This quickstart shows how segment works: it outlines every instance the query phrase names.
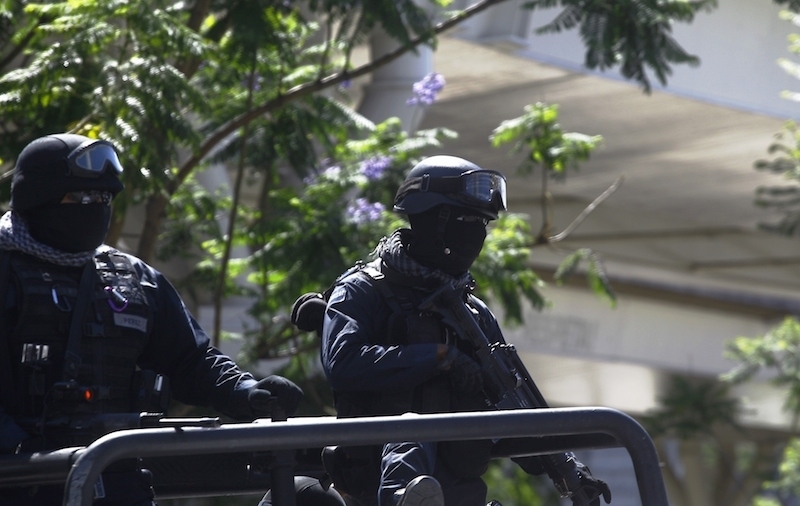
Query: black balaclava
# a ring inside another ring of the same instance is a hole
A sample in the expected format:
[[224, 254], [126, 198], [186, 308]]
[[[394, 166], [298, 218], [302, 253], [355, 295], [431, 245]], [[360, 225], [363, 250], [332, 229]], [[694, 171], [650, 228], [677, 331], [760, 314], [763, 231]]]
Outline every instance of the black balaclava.
[[31, 235], [36, 241], [68, 253], [76, 253], [94, 250], [103, 243], [109, 228], [111, 216], [111, 206], [100, 203], [86, 204], [74, 203], [59, 203], [66, 193], [77, 191], [106, 191], [115, 196], [124, 188], [117, 174], [110, 170], [105, 170], [97, 177], [79, 177], [70, 173], [67, 157], [74, 149], [92, 140], [84, 136], [73, 134], [56, 134], [42, 137], [33, 141], [24, 148], [17, 159], [11, 192], [11, 207], [25, 222]]
[[82, 204], [76, 203], [65, 204], [57, 203], [51, 203], [27, 211], [22, 214], [31, 235], [37, 241], [62, 251], [70, 253], [76, 253], [94, 250], [103, 243], [108, 232], [111, 218], [111, 206], [103, 203]]
[[486, 236], [486, 227], [481, 220], [470, 221], [458, 220], [459, 216], [477, 216], [476, 212], [469, 209], [447, 205], [440, 205], [421, 213], [408, 215], [413, 235], [408, 244], [408, 254], [423, 265], [440, 270], [455, 277], [467, 271], [481, 252]]

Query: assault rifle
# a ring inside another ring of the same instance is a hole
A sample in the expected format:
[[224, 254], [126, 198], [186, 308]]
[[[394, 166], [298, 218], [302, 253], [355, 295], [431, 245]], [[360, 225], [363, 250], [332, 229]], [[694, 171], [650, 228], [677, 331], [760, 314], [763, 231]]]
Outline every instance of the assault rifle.
[[[477, 321], [477, 313], [465, 303], [466, 298], [472, 291], [472, 287], [465, 284], [460, 287], [454, 284], [446, 283], [420, 304], [419, 309], [432, 311], [442, 315], [444, 323], [455, 329], [459, 337], [468, 341], [474, 346], [477, 360], [481, 368], [483, 380], [483, 390], [488, 403], [496, 409], [548, 408], [547, 404], [521, 360], [512, 344], [490, 342]], [[598, 497], [587, 497], [585, 493], [580, 493], [582, 478], [589, 470], [570, 453], [557, 453], [538, 456], [543, 469], [553, 481], [561, 496], [573, 498], [574, 504], [589, 504]], [[611, 500], [607, 488], [602, 492], [607, 503]]]

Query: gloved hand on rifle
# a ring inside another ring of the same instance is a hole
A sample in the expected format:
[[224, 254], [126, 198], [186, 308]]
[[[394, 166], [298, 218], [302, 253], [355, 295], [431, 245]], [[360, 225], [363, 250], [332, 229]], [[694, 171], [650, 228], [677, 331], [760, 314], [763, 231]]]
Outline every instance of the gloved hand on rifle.
[[577, 472], [579, 476], [579, 484], [577, 489], [571, 491], [570, 497], [574, 506], [600, 506], [601, 495], [607, 505], [611, 500], [611, 494], [609, 486], [603, 481], [593, 477], [588, 467], [576, 459]]
[[481, 369], [479, 364], [467, 355], [459, 350], [456, 346], [449, 346], [447, 352], [439, 363], [438, 368], [447, 374], [451, 384], [456, 391], [469, 395], [480, 393], [483, 388], [483, 379]]
[[541, 456], [545, 459], [550, 459], [555, 465], [555, 474], [548, 473], [562, 497], [571, 498], [573, 506], [600, 506], [600, 496], [608, 505], [611, 500], [610, 488], [604, 481], [594, 478], [589, 469], [571, 453]]
[[572, 492], [572, 504], [579, 505], [600, 506], [600, 495], [607, 504], [611, 504], [611, 491], [607, 483], [592, 476], [592, 472], [581, 461], [576, 461], [581, 484], [578, 489]]
[[303, 390], [291, 381], [283, 377], [275, 375], [271, 375], [258, 381], [256, 385], [249, 390], [248, 397], [248, 402], [251, 410], [254, 417], [274, 416], [274, 407], [280, 407], [286, 416], [290, 416], [294, 414], [299, 406], [303, 396]]

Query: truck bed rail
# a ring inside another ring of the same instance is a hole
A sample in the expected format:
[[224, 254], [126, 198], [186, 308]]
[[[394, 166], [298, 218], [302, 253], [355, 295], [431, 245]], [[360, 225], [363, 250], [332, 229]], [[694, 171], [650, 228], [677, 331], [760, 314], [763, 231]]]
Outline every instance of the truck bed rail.
[[[633, 464], [642, 504], [649, 506], [669, 506], [657, 454], [652, 441], [642, 426], [632, 418], [618, 410], [602, 407], [583, 408], [555, 408], [463, 413], [370, 417], [339, 419], [331, 417], [303, 417], [281, 422], [262, 420], [244, 424], [224, 424], [218, 428], [148, 429], [121, 431], [104, 436], [82, 451], [72, 466], [66, 481], [65, 506], [92, 506], [93, 486], [100, 473], [111, 463], [124, 458], [210, 454], [262, 451], [279, 451], [335, 445], [355, 445], [376, 444], [399, 440], [432, 440], [436, 441], [478, 439], [543, 438], [541, 452], [532, 447], [525, 450], [527, 454], [542, 454], [556, 450], [576, 450], [584, 448], [625, 447]], [[284, 485], [272, 483], [274, 490]], [[279, 503], [275, 506], [293, 506]]]

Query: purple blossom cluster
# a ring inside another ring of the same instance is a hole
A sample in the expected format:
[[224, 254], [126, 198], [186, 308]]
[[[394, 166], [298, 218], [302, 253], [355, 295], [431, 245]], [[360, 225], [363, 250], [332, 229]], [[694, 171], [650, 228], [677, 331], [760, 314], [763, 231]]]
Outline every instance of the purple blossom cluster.
[[372, 157], [362, 162], [360, 166], [360, 172], [369, 180], [375, 180], [380, 178], [386, 170], [391, 166], [392, 158], [388, 156], [375, 156], [377, 157]]
[[445, 79], [443, 75], [434, 72], [428, 74], [419, 81], [414, 83], [412, 89], [414, 96], [406, 101], [407, 105], [431, 105], [435, 100], [437, 95], [443, 88], [445, 84]]
[[353, 205], [348, 206], [347, 213], [349, 220], [356, 224], [362, 224], [379, 220], [383, 211], [385, 210], [385, 206], [380, 203], [372, 203], [364, 198], [358, 198]]
[[323, 175], [330, 178], [336, 178], [340, 175], [341, 171], [341, 167], [337, 165], [334, 165], [329, 167], [324, 170]]

